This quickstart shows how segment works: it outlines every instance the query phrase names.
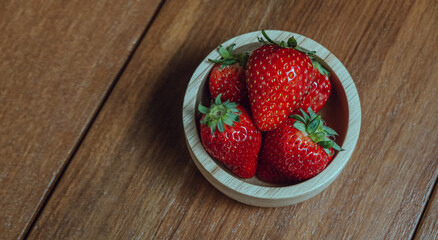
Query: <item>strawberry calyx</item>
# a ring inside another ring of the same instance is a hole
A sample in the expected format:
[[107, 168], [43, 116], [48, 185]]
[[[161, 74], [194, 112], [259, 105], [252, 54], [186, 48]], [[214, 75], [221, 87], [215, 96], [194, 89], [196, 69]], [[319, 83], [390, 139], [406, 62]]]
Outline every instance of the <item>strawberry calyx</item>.
[[310, 59], [312, 63], [314, 68], [318, 70], [321, 74], [325, 76], [329, 76], [330, 74], [330, 72], [322, 66], [320, 62], [316, 59], [314, 54], [310, 55], [307, 56], [310, 58]]
[[249, 52], [247, 52], [240, 54], [233, 54], [233, 49], [234, 51], [235, 44], [233, 44], [226, 48], [221, 45], [218, 47], [218, 51], [220, 54], [222, 58], [218, 60], [211, 59], [207, 59], [211, 62], [214, 63], [219, 63], [221, 64], [220, 68], [222, 69], [227, 66], [231, 65], [237, 62], [239, 62], [241, 66], [245, 67], [249, 56]]
[[221, 94], [219, 94], [209, 108], [206, 107], [201, 104], [198, 105], [199, 112], [203, 113], [204, 117], [200, 123], [205, 124], [210, 127], [212, 136], [213, 136], [216, 129], [217, 128], [222, 134], [225, 130], [225, 124], [233, 127], [236, 123], [240, 122], [240, 115], [242, 112], [237, 108], [238, 104], [228, 100], [224, 102], [221, 101]]
[[289, 117], [298, 120], [294, 122], [294, 127], [299, 130], [304, 134], [308, 136], [312, 139], [312, 141], [323, 147], [327, 154], [332, 155], [332, 154], [328, 149], [333, 148], [338, 151], [344, 151], [335, 141], [330, 138], [338, 135], [336, 131], [327, 126], [325, 122], [321, 117], [321, 115], [317, 115], [309, 106], [308, 110], [309, 114], [307, 114], [304, 110], [300, 108], [302, 116], [295, 114]]
[[291, 48], [301, 52], [307, 55], [311, 61], [313, 65], [313, 67], [319, 71], [322, 75], [330, 75], [330, 72], [322, 66], [320, 62], [316, 59], [316, 51], [309, 51], [298, 46], [296, 39], [293, 36], [288, 39], [287, 42], [283, 41], [275, 41], [270, 38], [267, 34], [263, 28], [261, 31], [263, 36], [267, 39], [261, 38], [263, 37], [258, 37], [258, 41], [264, 44], [274, 44], [284, 48]]

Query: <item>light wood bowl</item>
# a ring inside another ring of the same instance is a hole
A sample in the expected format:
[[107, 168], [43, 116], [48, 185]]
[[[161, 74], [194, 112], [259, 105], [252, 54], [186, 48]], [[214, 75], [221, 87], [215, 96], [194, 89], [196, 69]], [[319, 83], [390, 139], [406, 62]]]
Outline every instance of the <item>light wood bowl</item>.
[[[241, 179], [231, 172], [222, 164], [210, 156], [204, 149], [200, 139], [199, 130], [199, 122], [201, 115], [196, 109], [199, 103], [209, 107], [211, 99], [208, 90], [208, 76], [213, 65], [207, 59], [219, 59], [220, 55], [215, 48], [201, 63], [191, 78], [186, 91], [182, 111], [184, 128], [187, 146], [195, 164], [207, 180], [215, 187], [228, 196], [238, 201], [255, 206], [270, 207], [286, 206], [300, 202], [312, 197], [328, 187], [338, 176], [349, 160], [354, 150], [359, 136], [361, 121], [361, 108], [357, 90], [350, 75], [342, 63], [331, 53], [325, 48], [316, 42], [299, 34], [284, 31], [266, 30], [267, 34], [274, 40], [287, 40], [291, 35], [295, 37], [300, 47], [316, 51], [320, 61], [331, 73], [332, 92], [327, 103], [319, 113], [327, 123], [331, 127], [337, 131], [339, 135], [335, 141], [346, 150], [336, 154], [332, 162], [321, 173], [310, 179], [298, 184], [286, 186], [275, 185], [264, 182], [255, 177], [248, 179]], [[236, 51], [251, 51], [262, 45], [258, 42], [257, 37], [262, 37], [261, 31], [240, 35], [221, 44], [225, 47], [236, 43]]]

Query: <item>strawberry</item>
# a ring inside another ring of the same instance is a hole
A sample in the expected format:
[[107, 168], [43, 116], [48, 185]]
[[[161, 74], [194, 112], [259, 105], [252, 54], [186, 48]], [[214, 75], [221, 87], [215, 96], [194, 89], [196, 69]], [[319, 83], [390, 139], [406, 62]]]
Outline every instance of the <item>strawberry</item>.
[[222, 45], [218, 47], [218, 51], [223, 58], [219, 60], [215, 60], [209, 59], [209, 61], [215, 63], [211, 71], [209, 79], [209, 88], [211, 95], [212, 99], [214, 99], [220, 94], [222, 94], [221, 100], [224, 101], [228, 100], [232, 102], [242, 103], [247, 96], [247, 94], [244, 71], [244, 66], [246, 63], [247, 57], [246, 53], [238, 55], [233, 53], [234, 43], [226, 49]]
[[328, 73], [327, 75], [322, 75], [319, 71], [315, 71], [315, 78], [307, 95], [300, 104], [299, 108], [295, 109], [294, 112], [295, 114], [299, 113], [299, 109], [305, 109], [306, 113], [308, 113], [307, 110], [310, 107], [314, 112], [318, 112], [324, 106], [328, 99], [331, 91], [331, 85]]
[[221, 162], [237, 175], [242, 178], [250, 178], [254, 176], [257, 168], [258, 155], [261, 145], [262, 138], [261, 133], [254, 125], [245, 109], [236, 103], [228, 102], [230, 101], [221, 102], [221, 94], [219, 94], [209, 109], [200, 104], [197, 109], [204, 114], [201, 119], [201, 124], [200, 128], [202, 144], [207, 152], [214, 158]]
[[334, 150], [342, 151], [343, 149], [336, 144], [330, 137], [337, 135], [334, 130], [326, 126], [320, 115], [316, 115], [309, 107], [310, 116], [301, 110], [303, 116], [297, 115], [292, 115], [291, 118], [286, 119], [284, 123], [274, 131], [266, 133], [260, 154], [259, 165], [257, 176], [262, 180], [273, 183], [286, 183], [288, 184], [301, 182], [313, 177], [322, 171], [330, 162], [333, 157]]
[[268, 161], [261, 161], [261, 158], [258, 163], [257, 173], [257, 177], [262, 180], [266, 182], [278, 184], [283, 184], [288, 183], [288, 179], [284, 176], [271, 164], [270, 165]]
[[289, 38], [287, 42], [280, 42], [271, 40], [267, 35], [263, 29], [262, 32], [267, 41], [262, 38], [258, 40], [266, 44], [253, 51], [248, 60], [246, 71], [246, 80], [251, 108], [255, 124], [261, 131], [269, 131], [273, 130], [281, 124], [293, 111], [307, 94], [314, 79], [314, 66], [319, 64], [314, 57], [315, 52], [311, 51], [307, 51], [299, 47], [294, 37]]

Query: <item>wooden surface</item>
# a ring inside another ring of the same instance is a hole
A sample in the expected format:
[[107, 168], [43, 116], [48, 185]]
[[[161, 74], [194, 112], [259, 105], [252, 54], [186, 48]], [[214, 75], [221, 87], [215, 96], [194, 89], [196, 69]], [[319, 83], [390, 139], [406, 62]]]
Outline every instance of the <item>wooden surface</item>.
[[424, 216], [422, 218], [418, 227], [418, 230], [416, 236], [415, 234], [415, 239], [438, 239], [438, 190], [435, 185], [435, 188], [431, 197], [429, 201], [429, 203], [425, 210]]
[[[317, 51], [316, 56], [322, 60], [331, 73], [331, 90], [330, 100], [325, 105], [321, 115], [328, 125], [334, 128], [338, 134], [337, 143], [345, 150], [337, 153], [328, 167], [316, 176], [309, 180], [295, 185], [286, 186], [271, 184], [260, 180], [255, 176], [249, 179], [240, 179], [219, 162], [214, 160], [204, 149], [198, 132], [201, 115], [196, 107], [201, 103], [205, 106], [209, 105], [212, 100], [209, 96], [208, 83], [208, 76], [214, 65], [207, 59], [219, 59], [220, 56], [216, 49], [209, 53], [196, 69], [189, 82], [184, 97], [184, 102], [182, 108], [182, 115], [185, 137], [189, 152], [195, 164], [206, 179], [213, 185], [226, 195], [240, 202], [255, 206], [266, 207], [279, 207], [292, 205], [308, 199], [319, 193], [330, 185], [338, 176], [348, 162], [355, 148], [359, 136], [361, 120], [361, 109], [357, 90], [354, 83], [344, 65], [328, 50], [316, 42], [304, 36], [291, 32], [275, 30], [266, 30], [266, 34], [275, 41], [286, 41], [293, 35], [300, 47]], [[260, 36], [260, 31], [255, 31], [237, 36], [222, 43], [222, 46], [236, 45], [235, 53], [247, 51], [251, 52], [263, 45], [257, 41]]]
[[[158, 2], [143, 1], [95, 3], [91, 1], [75, 2], [1, 2], [0, 7], [1, 50], [0, 121], [0, 238], [13, 239], [24, 235], [31, 239], [145, 239], [181, 238], [300, 239], [405, 239], [424, 236], [433, 237], [437, 215], [435, 183], [438, 175], [438, 99], [438, 53], [436, 47], [438, 40], [438, 2], [433, 0], [383, 1], [228, 1], [168, 0], [158, 9]], [[261, 29], [278, 29], [300, 33], [320, 43], [336, 55], [348, 69], [357, 86], [362, 106], [362, 127], [358, 145], [350, 161], [337, 180], [319, 195], [296, 205], [280, 208], [261, 208], [244, 205], [225, 196], [206, 181], [193, 164], [185, 144], [180, 111], [186, 85], [199, 62], [220, 43], [234, 36]], [[157, 15], [111, 92], [110, 86], [127, 60], [130, 52], [156, 10]], [[77, 149], [69, 164], [62, 170], [77, 144]], [[27, 228], [35, 215], [36, 220], [27, 235]]]
[[35, 1], [0, 1], [0, 105], [0, 239], [11, 239], [23, 236], [32, 222], [57, 179], [105, 97], [108, 90], [125, 63], [160, 1], [151, 0], [141, 2], [111, 1], [111, 5], [90, 1], [43, 1], [39, 3]]

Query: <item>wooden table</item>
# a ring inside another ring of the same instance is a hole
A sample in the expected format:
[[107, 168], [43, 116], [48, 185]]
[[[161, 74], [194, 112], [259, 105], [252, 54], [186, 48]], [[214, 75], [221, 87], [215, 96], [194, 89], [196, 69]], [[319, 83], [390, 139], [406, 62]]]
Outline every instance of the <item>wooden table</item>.
[[[434, 0], [378, 1], [226, 1], [175, 0], [99, 1], [21, 1], [7, 0], [0, 3], [0, 239], [28, 238], [33, 239], [235, 239], [438, 239], [438, 233], [438, 120], [438, 2]], [[311, 38], [325, 46], [341, 60], [350, 72], [358, 88], [362, 107], [362, 127], [358, 145], [352, 158], [338, 179], [322, 193], [302, 203], [282, 208], [261, 208], [244, 205], [225, 196], [206, 181], [193, 164], [186, 147], [182, 128], [181, 109], [185, 88], [192, 73], [201, 60], [220, 43], [234, 36], [263, 28], [296, 32]]]

